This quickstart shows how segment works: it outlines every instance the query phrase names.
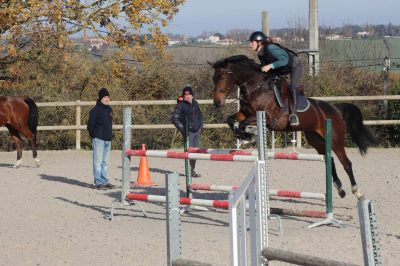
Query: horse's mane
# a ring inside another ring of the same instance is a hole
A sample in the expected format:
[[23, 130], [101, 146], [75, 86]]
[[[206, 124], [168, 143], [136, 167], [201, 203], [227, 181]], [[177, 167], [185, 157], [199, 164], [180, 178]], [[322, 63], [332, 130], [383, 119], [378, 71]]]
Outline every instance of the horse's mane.
[[254, 60], [249, 58], [245, 55], [234, 55], [236, 56], [232, 56], [222, 59], [221, 59], [214, 63], [213, 66], [215, 68], [225, 68], [227, 67], [229, 63], [241, 63], [246, 64], [253, 69], [259, 72], [261, 72], [261, 66], [254, 61]]

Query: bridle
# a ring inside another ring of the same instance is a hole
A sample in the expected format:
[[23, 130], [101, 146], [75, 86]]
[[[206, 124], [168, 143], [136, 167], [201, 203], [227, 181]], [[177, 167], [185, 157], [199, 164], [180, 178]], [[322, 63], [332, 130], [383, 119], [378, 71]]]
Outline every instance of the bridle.
[[[251, 81], [253, 81], [258, 78], [260, 77], [258, 76], [253, 76], [244, 82], [238, 85], [238, 87], [242, 89], [247, 87], [248, 85]], [[256, 85], [256, 86], [248, 88], [247, 88], [246, 93], [247, 98], [254, 92], [261, 88], [261, 85]], [[238, 80], [234, 73], [228, 69], [220, 69], [226, 73], [226, 75], [230, 75], [232, 76], [234, 80]], [[232, 102], [234, 103], [240, 100], [244, 102], [244, 103], [248, 103], [248, 100], [244, 98], [242, 97], [244, 96], [239, 96], [239, 98], [237, 98]], [[221, 89], [217, 89], [216, 91], [226, 93], [225, 90], [227, 91], [231, 91], [231, 87], [230, 89], [229, 87], [223, 91]], [[225, 98], [230, 99], [230, 95]]]
[[[232, 102], [235, 103], [240, 100], [244, 105], [251, 106], [250, 102], [250, 98], [251, 94], [252, 94], [260, 89], [262, 89], [265, 83], [268, 82], [268, 89], [274, 93], [274, 89], [271, 89], [271, 82], [275, 83], [285, 77], [280, 75], [268, 77], [264, 82], [261, 82], [259, 74], [252, 76], [242, 83], [238, 85], [241, 90], [240, 96]], [[270, 112], [266, 115], [269, 117], [270, 121], [269, 123], [273, 129], [279, 122], [279, 117], [288, 110], [284, 108], [279, 108], [279, 113], [275, 114], [275, 115]], [[231, 75], [235, 84], [237, 84], [238, 79], [239, 80], [234, 72], [230, 70], [225, 68], [221, 68], [220, 71], [223, 71], [227, 75]], [[224, 89], [215, 89], [225, 94], [232, 89], [228, 87]], [[228, 95], [227, 94], [225, 98], [229, 99]], [[243, 113], [242, 109], [238, 111]]]

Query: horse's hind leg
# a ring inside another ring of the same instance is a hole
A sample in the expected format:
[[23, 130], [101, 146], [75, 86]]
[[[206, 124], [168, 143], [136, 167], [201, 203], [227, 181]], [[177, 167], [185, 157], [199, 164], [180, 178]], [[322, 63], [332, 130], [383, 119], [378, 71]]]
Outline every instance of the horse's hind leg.
[[41, 159], [37, 158], [37, 149], [36, 138], [36, 134], [32, 133], [27, 127], [21, 129], [21, 133], [28, 139], [31, 145], [33, 156], [33, 157], [36, 167], [40, 167], [40, 160]]
[[348, 158], [345, 152], [344, 147], [333, 147], [333, 149], [339, 160], [342, 164], [344, 168], [349, 177], [352, 188], [352, 192], [359, 200], [363, 198], [364, 198], [364, 194], [362, 193], [355, 180], [352, 168], [352, 164], [350, 160]]
[[31, 139], [30, 137], [29, 140], [31, 144], [32, 149], [33, 157], [36, 167], [40, 167], [40, 160], [37, 156], [37, 147], [36, 138], [36, 134], [33, 134]]
[[345, 151], [345, 129], [343, 121], [341, 121], [341, 116], [336, 116], [338, 117], [333, 117], [332, 122], [332, 149], [341, 163], [349, 178], [352, 188], [352, 193], [356, 196], [358, 200], [359, 200], [365, 197], [361, 192], [355, 180], [352, 168], [352, 164], [350, 160], [349, 160]]
[[8, 129], [10, 133], [11, 139], [14, 143], [16, 147], [17, 151], [17, 160], [13, 167], [15, 168], [19, 168], [22, 162], [22, 151], [21, 142], [21, 138], [17, 130], [15, 129], [11, 126], [7, 124], [6, 126]]
[[[325, 140], [318, 134], [314, 132], [304, 132], [307, 142], [317, 150], [318, 154], [325, 155]], [[342, 183], [338, 177], [333, 157], [332, 159], [332, 173], [333, 181], [334, 185], [337, 190], [340, 197], [344, 198], [346, 194], [344, 190], [342, 188]]]
[[336, 170], [335, 163], [334, 164], [334, 160], [332, 157], [332, 172], [334, 185], [337, 190], [340, 197], [343, 198], [344, 198], [346, 194], [344, 190], [342, 188], [342, 183], [338, 177]]

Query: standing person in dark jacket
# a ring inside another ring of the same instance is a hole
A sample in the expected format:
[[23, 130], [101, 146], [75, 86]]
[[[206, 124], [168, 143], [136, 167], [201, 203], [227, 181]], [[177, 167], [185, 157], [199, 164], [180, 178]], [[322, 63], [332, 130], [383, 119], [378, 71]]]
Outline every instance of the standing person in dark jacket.
[[296, 53], [276, 43], [273, 43], [263, 32], [255, 31], [249, 36], [249, 45], [252, 50], [258, 52], [258, 57], [261, 63], [263, 72], [271, 71], [273, 73], [284, 75], [290, 74], [290, 85], [289, 89], [292, 101], [291, 112], [289, 118], [289, 122], [292, 127], [300, 124], [296, 114], [297, 102], [297, 97], [296, 90], [300, 87], [300, 83], [303, 73], [303, 67], [301, 62]]
[[107, 89], [103, 88], [98, 91], [99, 97], [95, 106], [90, 110], [87, 128], [92, 139], [93, 153], [93, 164], [94, 184], [97, 189], [103, 190], [115, 188], [115, 186], [109, 183], [108, 176], [108, 164], [111, 147], [112, 131], [112, 109], [109, 105], [110, 101], [110, 95]]
[[[200, 143], [200, 134], [203, 127], [203, 116], [200, 109], [197, 101], [193, 99], [193, 90], [191, 86], [187, 86], [183, 88], [182, 97], [184, 98], [179, 98], [176, 106], [172, 115], [172, 122], [175, 126], [182, 134], [184, 137], [185, 133], [185, 124], [186, 118], [188, 121], [189, 147], [199, 147]], [[195, 172], [196, 160], [190, 160], [191, 174], [192, 177], [201, 177], [201, 175]]]

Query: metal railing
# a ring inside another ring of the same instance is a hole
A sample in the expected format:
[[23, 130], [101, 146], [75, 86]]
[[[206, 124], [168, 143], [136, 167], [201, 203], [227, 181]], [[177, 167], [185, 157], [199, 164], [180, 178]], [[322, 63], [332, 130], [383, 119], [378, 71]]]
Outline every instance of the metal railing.
[[[75, 125], [64, 125], [42, 126], [38, 126], [38, 131], [53, 131], [72, 130], [76, 130], [76, 150], [81, 150], [81, 130], [86, 130], [86, 125], [81, 124], [81, 112], [83, 106], [93, 106], [97, 103], [94, 101], [82, 101], [78, 100], [71, 102], [49, 102], [37, 103], [37, 107], [75, 107]], [[330, 102], [333, 101], [377, 101], [400, 100], [400, 95], [378, 95], [374, 96], [345, 96], [323, 97], [309, 97], [311, 98]], [[109, 105], [116, 106], [123, 106], [164, 105], [175, 105], [177, 100], [148, 100], [146, 101], [111, 101]], [[171, 124], [150, 124], [146, 125], [132, 125], [132, 129], [174, 129], [175, 127]], [[364, 121], [365, 125], [400, 125], [400, 120], [385, 120], [368, 120]], [[220, 124], [205, 124], [203, 128], [230, 128], [225, 122]], [[197, 100], [199, 104], [213, 104], [213, 100]], [[235, 99], [227, 99], [225, 103], [229, 104], [237, 102]], [[122, 129], [122, 125], [113, 125], [113, 129], [120, 130]], [[1, 127], [0, 131], [7, 131], [6, 127]]]

